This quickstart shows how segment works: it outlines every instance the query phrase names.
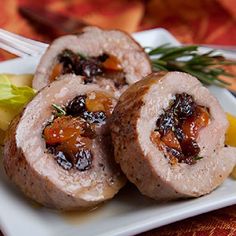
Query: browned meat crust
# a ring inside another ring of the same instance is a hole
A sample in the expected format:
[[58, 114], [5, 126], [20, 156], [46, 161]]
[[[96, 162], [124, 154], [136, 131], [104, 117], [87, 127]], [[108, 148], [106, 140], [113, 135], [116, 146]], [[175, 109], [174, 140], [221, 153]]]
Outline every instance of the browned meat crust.
[[[200, 84], [197, 79], [184, 73], [176, 72], [168, 72], [170, 73], [153, 74], [129, 87], [121, 96], [117, 105], [114, 110], [111, 125], [112, 138], [115, 149], [115, 159], [120, 165], [127, 178], [137, 186], [142, 193], [152, 198], [159, 200], [166, 200], [184, 197], [197, 197], [209, 193], [223, 182], [231, 172], [236, 160], [236, 148], [224, 148], [224, 137], [228, 123], [225, 115], [217, 100], [210, 93], [207, 89]], [[211, 115], [211, 121], [209, 125], [201, 130], [198, 137], [197, 142], [200, 148], [200, 154], [203, 158], [193, 165], [182, 163], [175, 165], [171, 165], [168, 160], [160, 150], [151, 142], [150, 137], [151, 133], [155, 128], [157, 118], [168, 105], [174, 94], [183, 92], [192, 95], [198, 104], [209, 107]]]
[[81, 84], [81, 78], [73, 76], [65, 76], [67, 77], [54, 82], [39, 92], [33, 100], [29, 103], [21, 114], [12, 122], [9, 130], [7, 136], [4, 149], [4, 165], [6, 172], [9, 177], [27, 196], [44, 205], [50, 207], [65, 210], [70, 210], [79, 209], [85, 207], [90, 207], [113, 197], [125, 183], [125, 179], [119, 168], [115, 163], [113, 157], [113, 150], [110, 137], [98, 135], [92, 147], [93, 159], [92, 168], [86, 171], [81, 172], [76, 169], [66, 170], [59, 166], [51, 154], [46, 151], [45, 142], [42, 136], [42, 131], [51, 114], [51, 103], [61, 104], [65, 104], [76, 96], [91, 91], [103, 91], [96, 85], [85, 85]]

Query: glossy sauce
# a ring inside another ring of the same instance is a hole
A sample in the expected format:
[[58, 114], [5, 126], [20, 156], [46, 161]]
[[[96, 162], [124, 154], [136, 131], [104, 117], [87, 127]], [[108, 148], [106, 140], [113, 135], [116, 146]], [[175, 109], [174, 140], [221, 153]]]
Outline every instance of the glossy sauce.
[[102, 207], [105, 204], [100, 204], [94, 207], [88, 208], [83, 210], [73, 211], [63, 212], [59, 212], [59, 215], [67, 222], [72, 225], [78, 225], [82, 224], [86, 221], [88, 221], [94, 218], [95, 218], [101, 213]]

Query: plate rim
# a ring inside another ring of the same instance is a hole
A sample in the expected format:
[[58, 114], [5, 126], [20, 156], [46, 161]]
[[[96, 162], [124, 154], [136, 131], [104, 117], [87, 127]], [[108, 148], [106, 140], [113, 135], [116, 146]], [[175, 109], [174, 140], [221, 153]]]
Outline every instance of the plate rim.
[[[149, 218], [146, 220], [141, 220], [142, 224], [132, 223], [130, 227], [126, 226], [122, 228], [115, 229], [106, 233], [98, 234], [101, 236], [107, 236], [112, 234], [109, 234], [114, 232], [112, 231], [118, 231], [111, 235], [117, 235], [121, 236], [122, 235], [135, 234], [139, 233], [156, 228], [188, 218], [194, 216], [208, 212], [228, 206], [236, 203], [236, 196], [230, 196], [229, 199], [223, 199], [221, 203], [215, 204], [213, 201], [212, 205], [207, 206], [209, 207], [204, 207], [197, 209], [193, 212], [193, 211], [188, 212], [187, 210], [185, 214], [182, 213], [176, 214], [175, 219], [169, 218], [169, 221], [165, 219], [161, 220], [165, 222], [163, 222], [155, 221], [154, 217]], [[167, 36], [165, 37], [172, 37], [178, 44], [178, 41], [174, 38], [175, 37], [166, 30], [162, 28], [157, 28], [159, 29], [154, 29], [138, 32], [134, 34], [135, 38], [147, 33], [148, 32], [157, 32], [157, 31], [161, 32]], [[0, 67], [4, 66], [4, 64], [12, 63], [16, 63], [19, 61], [32, 59], [33, 58], [29, 56], [29, 57], [20, 58], [16, 58], [0, 62]], [[236, 99], [235, 98], [227, 89], [221, 88], [228, 97], [236, 103]], [[1, 229], [4, 233], [5, 232], [1, 217], [0, 215], [0, 221]], [[72, 229], [71, 231], [72, 233], [77, 231], [78, 234], [78, 229]], [[201, 198], [196, 198], [199, 199]]]

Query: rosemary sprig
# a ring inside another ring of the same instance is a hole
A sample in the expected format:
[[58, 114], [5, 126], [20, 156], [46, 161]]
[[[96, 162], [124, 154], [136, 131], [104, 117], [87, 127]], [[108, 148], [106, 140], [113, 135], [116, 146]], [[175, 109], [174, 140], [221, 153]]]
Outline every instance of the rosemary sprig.
[[199, 53], [198, 46], [194, 45], [186, 46], [171, 46], [168, 44], [164, 44], [152, 50], [149, 49], [148, 55], [150, 56], [152, 62], [153, 70], [156, 71], [179, 71], [188, 73], [196, 77], [203, 83], [208, 85], [213, 84], [219, 86], [225, 86], [230, 84], [221, 79], [220, 76], [234, 77], [234, 75], [227, 72], [223, 66], [236, 64], [236, 63], [225, 59], [222, 55], [216, 53], [216, 51], [212, 50], [206, 53]]

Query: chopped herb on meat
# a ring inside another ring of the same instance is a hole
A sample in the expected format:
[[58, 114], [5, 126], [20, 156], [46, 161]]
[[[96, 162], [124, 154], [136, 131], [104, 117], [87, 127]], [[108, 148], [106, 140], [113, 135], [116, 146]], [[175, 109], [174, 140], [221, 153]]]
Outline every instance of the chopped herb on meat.
[[60, 106], [56, 104], [52, 104], [52, 108], [55, 109], [55, 114], [53, 114], [57, 117], [63, 116], [66, 115], [66, 111]]

